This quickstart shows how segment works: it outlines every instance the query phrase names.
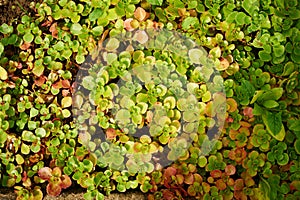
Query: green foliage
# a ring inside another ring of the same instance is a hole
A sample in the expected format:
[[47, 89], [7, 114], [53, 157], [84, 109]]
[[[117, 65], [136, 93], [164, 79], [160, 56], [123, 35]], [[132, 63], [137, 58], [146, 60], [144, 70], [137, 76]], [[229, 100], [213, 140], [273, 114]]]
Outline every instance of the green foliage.
[[[99, 1], [45, 0], [32, 4], [31, 14], [22, 16], [20, 21], [3, 23], [0, 28], [0, 186], [14, 188], [18, 199], [43, 199], [43, 190], [55, 197], [71, 185], [86, 188], [85, 199], [102, 199], [113, 191], [123, 192], [138, 188], [152, 199], [182, 199], [188, 196], [210, 199], [299, 199], [300, 112], [299, 71], [300, 57], [299, 4], [297, 0], [281, 1], [259, 0], [231, 1], [209, 0], [202, 1], [162, 0], [126, 0]], [[186, 36], [184, 40], [169, 32], [177, 32]], [[163, 166], [151, 163], [162, 161], [168, 163]], [[83, 93], [74, 93], [81, 86]], [[212, 136], [213, 131], [221, 134]], [[154, 30], [162, 30], [159, 35]], [[220, 94], [224, 85], [224, 95]], [[220, 115], [224, 110], [225, 118]]]

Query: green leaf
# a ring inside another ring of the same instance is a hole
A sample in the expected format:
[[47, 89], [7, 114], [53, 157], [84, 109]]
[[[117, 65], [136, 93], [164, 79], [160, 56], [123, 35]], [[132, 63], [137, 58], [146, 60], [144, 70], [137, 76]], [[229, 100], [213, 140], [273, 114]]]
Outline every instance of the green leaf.
[[269, 100], [275, 100], [275, 101], [280, 99], [283, 94], [284, 91], [283, 88], [277, 87], [279, 88], [272, 88], [272, 89], [267, 91], [261, 95], [257, 98], [257, 101], [261, 102]]
[[270, 200], [270, 196], [269, 198], [270, 195], [269, 195], [271, 191], [271, 188], [269, 184], [265, 179], [261, 178], [261, 179], [259, 183], [259, 193], [257, 194], [260, 200], [261, 199], [266, 200]]
[[287, 126], [289, 130], [296, 131], [300, 131], [300, 119], [296, 119], [298, 120], [288, 120], [287, 123], [288, 121], [288, 126]]
[[[6, 142], [7, 138], [7, 133], [1, 130], [0, 131], [0, 144], [3, 144]], [[0, 145], [1, 146], [3, 145]]]
[[152, 5], [154, 5], [161, 6], [163, 2], [163, 0], [147, 0], [148, 3]]
[[30, 131], [28, 131], [24, 130], [22, 133], [22, 140], [28, 142], [34, 142], [36, 140], [36, 136]]
[[39, 114], [39, 110], [35, 109], [37, 108], [32, 107], [30, 110], [30, 118], [37, 116]]
[[201, 64], [201, 61], [205, 56], [203, 51], [199, 49], [193, 49], [189, 50], [188, 54], [191, 62], [197, 64]]
[[235, 20], [237, 23], [237, 25], [244, 25], [245, 23], [245, 18], [248, 16], [243, 12], [239, 12], [239, 13], [235, 15]]
[[271, 61], [272, 57], [269, 53], [263, 50], [264, 51], [259, 51], [259, 57], [262, 61], [266, 62]]
[[13, 32], [13, 27], [8, 25], [5, 23], [3, 23], [0, 27], [0, 32], [4, 34], [8, 34]]
[[106, 45], [106, 49], [109, 51], [111, 51], [116, 50], [119, 46], [120, 43], [118, 39], [114, 38], [110, 38], [107, 43]]
[[4, 51], [4, 46], [0, 41], [0, 57]]
[[295, 149], [298, 154], [300, 154], [300, 139], [297, 139], [294, 144]]
[[275, 45], [277, 46], [273, 46], [274, 55], [277, 57], [280, 57], [284, 54], [285, 48], [283, 45]]
[[38, 128], [35, 130], [35, 134], [39, 137], [42, 138], [40, 137], [45, 137], [46, 135], [46, 130], [43, 128]]
[[284, 67], [283, 74], [282, 72], [281, 76], [289, 76], [293, 71], [294, 73], [295, 66], [293, 62], [290, 61], [286, 63]]
[[259, 91], [255, 91], [255, 93], [250, 103], [251, 104], [252, 104], [265, 92], [262, 90], [257, 90]]
[[280, 112], [275, 113], [273, 112], [266, 111], [262, 114], [262, 118], [264, 123], [265, 124], [268, 131], [276, 140], [283, 141], [284, 138], [286, 133], [283, 125], [281, 115], [283, 114]]
[[87, 76], [83, 78], [82, 83], [83, 87], [89, 90], [93, 90], [95, 88], [96, 84], [94, 78], [90, 76]]
[[21, 153], [26, 155], [30, 153], [30, 147], [27, 145], [23, 143], [21, 145]]
[[32, 72], [35, 76], [39, 76], [38, 77], [42, 75], [44, 71], [44, 66], [42, 65], [34, 65], [34, 67], [32, 71]]
[[71, 116], [71, 112], [67, 109], [63, 109], [62, 112], [63, 117], [66, 118], [67, 118]]
[[30, 32], [26, 33], [23, 37], [23, 40], [28, 43], [31, 43], [34, 39], [34, 35], [31, 33]]
[[129, 111], [125, 109], [122, 109], [118, 111], [115, 118], [116, 120], [121, 122], [124, 123], [128, 123], [130, 120], [130, 113]]
[[103, 9], [97, 8], [96, 9], [92, 11], [89, 15], [89, 19], [90, 21], [94, 21], [101, 17], [103, 14]]
[[92, 33], [96, 36], [100, 36], [103, 32], [104, 29], [103, 26], [97, 26], [92, 29]]
[[184, 19], [182, 23], [182, 28], [183, 30], [187, 30], [191, 28], [192, 27], [196, 28], [199, 23], [199, 21], [197, 17], [188, 17]]
[[84, 55], [78, 54], [77, 53], [75, 60], [76, 58], [76, 62], [79, 64], [82, 64], [85, 60], [85, 59]]
[[272, 100], [268, 100], [264, 102], [263, 101], [263, 106], [265, 106], [267, 108], [274, 108], [280, 105], [278, 104], [280, 103], [275, 102], [277, 101]]
[[71, 25], [70, 32], [75, 35], [77, 35], [81, 34], [82, 30], [82, 26], [78, 23], [75, 23]]

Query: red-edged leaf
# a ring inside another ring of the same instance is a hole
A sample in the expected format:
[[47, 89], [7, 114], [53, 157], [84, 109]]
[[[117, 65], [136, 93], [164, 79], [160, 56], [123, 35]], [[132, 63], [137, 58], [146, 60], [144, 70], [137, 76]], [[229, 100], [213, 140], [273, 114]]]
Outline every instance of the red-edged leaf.
[[185, 179], [183, 175], [179, 174], [176, 175], [177, 183], [179, 184], [183, 184], [184, 180]]
[[34, 80], [35, 84], [40, 87], [41, 86], [45, 83], [46, 79], [47, 78], [43, 75]]
[[191, 173], [187, 175], [186, 174], [184, 181], [186, 184], [190, 185], [194, 183], [194, 177], [192, 173]]
[[61, 184], [60, 185], [62, 189], [65, 189], [71, 186], [72, 184], [72, 182], [69, 176], [66, 175], [62, 175], [61, 180]]
[[163, 190], [163, 198], [166, 200], [172, 200], [176, 197], [174, 193], [169, 190]]
[[131, 24], [131, 23], [133, 19], [131, 18], [127, 19], [124, 21], [124, 28], [128, 31], [133, 31], [134, 29]]
[[62, 82], [60, 81], [58, 81], [52, 84], [52, 86], [53, 88], [58, 89], [62, 88]]
[[62, 189], [61, 188], [59, 184], [56, 184], [51, 182], [47, 185], [46, 190], [48, 195], [49, 194], [51, 196], [55, 196], [55, 197], [59, 195], [60, 194]]
[[60, 168], [59, 167], [55, 167], [52, 171], [52, 175], [56, 177], [61, 177], [62, 173]]
[[236, 171], [236, 170], [235, 166], [231, 165], [227, 165], [225, 168], [225, 171], [226, 175], [231, 176], [229, 175], [234, 175]]
[[70, 84], [69, 80], [62, 80], [61, 83], [63, 88], [70, 88], [71, 85]]
[[214, 178], [220, 178], [222, 175], [222, 171], [217, 169], [212, 171], [211, 170], [210, 175]]
[[52, 176], [52, 169], [48, 167], [44, 167], [42, 168], [38, 171], [38, 173], [39, 177], [44, 180], [49, 180]]
[[242, 179], [237, 179], [235, 182], [234, 186], [234, 190], [237, 191], [238, 190], [242, 190], [244, 187], [244, 180]]
[[225, 182], [224, 184], [224, 181], [221, 179], [220, 179], [216, 181], [216, 187], [220, 190], [225, 190], [227, 186]]

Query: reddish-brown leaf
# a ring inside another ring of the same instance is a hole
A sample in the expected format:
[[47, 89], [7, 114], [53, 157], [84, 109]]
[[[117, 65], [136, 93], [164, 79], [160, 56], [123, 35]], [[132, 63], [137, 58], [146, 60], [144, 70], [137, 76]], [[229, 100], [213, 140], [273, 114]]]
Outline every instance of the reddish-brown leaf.
[[48, 195], [49, 194], [51, 196], [55, 196], [55, 197], [59, 195], [61, 193], [61, 189], [62, 190], [60, 185], [58, 184], [56, 184], [51, 182], [47, 185], [46, 190]]
[[108, 128], [106, 131], [106, 135], [107, 139], [115, 139], [117, 135], [116, 132], [116, 130], [112, 128]]
[[38, 173], [39, 177], [44, 180], [49, 180], [52, 176], [52, 169], [48, 167], [44, 167], [42, 168], [38, 171]]
[[56, 27], [57, 27], [57, 23], [53, 23], [50, 27], [49, 31], [50, 31], [53, 37], [57, 39], [58, 37], [58, 31]]
[[222, 171], [217, 169], [212, 171], [211, 170], [210, 175], [214, 178], [220, 178], [222, 175]]
[[225, 171], [226, 175], [230, 175], [228, 176], [233, 175], [234, 175], [236, 171], [236, 170], [235, 166], [231, 165], [227, 165], [225, 168]]
[[35, 84], [40, 87], [45, 83], [46, 79], [47, 78], [43, 75], [34, 80]]
[[221, 179], [220, 179], [216, 181], [216, 187], [220, 190], [225, 190], [227, 186], [225, 182], [224, 184], [224, 181]]
[[72, 182], [69, 176], [65, 175], [63, 175], [62, 174], [61, 181], [60, 185], [62, 189], [65, 189], [71, 186], [72, 184]]

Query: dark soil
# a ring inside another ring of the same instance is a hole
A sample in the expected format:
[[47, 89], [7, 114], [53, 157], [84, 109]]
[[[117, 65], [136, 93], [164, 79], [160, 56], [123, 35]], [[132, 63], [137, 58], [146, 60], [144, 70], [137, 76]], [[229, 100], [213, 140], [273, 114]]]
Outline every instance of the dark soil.
[[33, 1], [23, 0], [8, 0], [7, 4], [5, 5], [0, 6], [0, 25], [4, 23], [11, 24], [16, 24], [21, 18], [24, 14], [28, 14], [29, 15], [31, 14], [30, 9], [30, 3], [33, 2], [38, 2], [38, 0]]

